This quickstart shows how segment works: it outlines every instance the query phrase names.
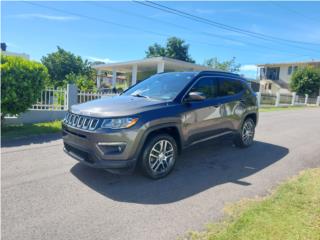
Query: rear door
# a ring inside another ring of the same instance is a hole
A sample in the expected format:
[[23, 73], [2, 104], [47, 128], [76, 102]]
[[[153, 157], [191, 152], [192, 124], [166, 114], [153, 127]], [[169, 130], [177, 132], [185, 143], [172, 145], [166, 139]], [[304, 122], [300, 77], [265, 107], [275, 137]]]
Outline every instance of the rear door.
[[222, 131], [228, 131], [237, 129], [240, 122], [242, 116], [246, 109], [246, 104], [245, 91], [246, 89], [243, 84], [241, 80], [235, 78], [221, 77], [217, 77], [218, 79], [219, 90], [218, 91], [218, 100], [220, 104], [220, 112], [222, 120], [221, 125]]

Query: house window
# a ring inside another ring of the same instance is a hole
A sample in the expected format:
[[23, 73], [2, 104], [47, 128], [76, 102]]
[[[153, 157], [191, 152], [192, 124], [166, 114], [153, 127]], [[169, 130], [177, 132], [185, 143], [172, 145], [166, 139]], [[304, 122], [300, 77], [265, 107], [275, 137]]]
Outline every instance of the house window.
[[290, 66], [288, 68], [288, 75], [291, 75], [292, 73], [293, 68], [294, 67]]
[[274, 80], [279, 80], [279, 77], [280, 67], [268, 67], [266, 71], [266, 75], [267, 79]]
[[294, 66], [293, 72], [297, 71], [298, 70], [298, 66]]

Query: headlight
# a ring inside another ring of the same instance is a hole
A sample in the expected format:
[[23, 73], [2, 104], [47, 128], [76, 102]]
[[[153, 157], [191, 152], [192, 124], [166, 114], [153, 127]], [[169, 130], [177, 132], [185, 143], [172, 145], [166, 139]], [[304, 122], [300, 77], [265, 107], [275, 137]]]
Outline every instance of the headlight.
[[127, 128], [131, 127], [137, 123], [138, 119], [139, 118], [132, 118], [128, 117], [130, 118], [123, 118], [105, 119], [103, 122], [101, 126], [101, 128], [119, 129], [123, 128]]

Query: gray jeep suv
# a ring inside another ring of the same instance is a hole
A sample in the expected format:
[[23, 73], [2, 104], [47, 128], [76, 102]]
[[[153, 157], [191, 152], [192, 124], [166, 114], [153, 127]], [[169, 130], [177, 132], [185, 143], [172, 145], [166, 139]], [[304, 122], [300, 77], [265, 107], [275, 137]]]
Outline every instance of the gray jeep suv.
[[148, 176], [155, 179], [166, 176], [173, 169], [179, 153], [185, 148], [201, 142], [229, 134], [233, 134], [235, 144], [240, 147], [247, 147], [252, 144], [258, 119], [258, 106], [256, 96], [245, 80], [238, 75], [230, 73], [217, 71], [204, 71], [200, 72], [174, 72], [157, 74], [131, 87], [119, 96], [104, 98], [72, 106], [71, 111], [67, 113], [63, 123], [63, 133], [64, 149], [66, 153], [83, 163], [90, 166], [118, 173], [133, 170], [136, 165], [140, 165], [144, 173]]

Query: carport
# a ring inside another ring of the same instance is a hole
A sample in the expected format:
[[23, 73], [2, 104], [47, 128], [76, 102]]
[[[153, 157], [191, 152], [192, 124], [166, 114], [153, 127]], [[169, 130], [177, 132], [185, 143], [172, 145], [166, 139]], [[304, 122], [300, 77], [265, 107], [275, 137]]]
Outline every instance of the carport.
[[[97, 65], [93, 67], [97, 70], [97, 87], [99, 88], [101, 84], [102, 76], [102, 72], [112, 72], [112, 87], [116, 86], [117, 73], [130, 73], [131, 79], [131, 85], [135, 85], [137, 81], [142, 80], [151, 75], [156, 73], [176, 71], [193, 71], [212, 70], [211, 68], [204, 66], [183, 61], [165, 57], [155, 57], [153, 58], [148, 58], [140, 60], [135, 60], [131, 61], [114, 63]], [[140, 80], [139, 77], [139, 73], [143, 73], [140, 76]]]

